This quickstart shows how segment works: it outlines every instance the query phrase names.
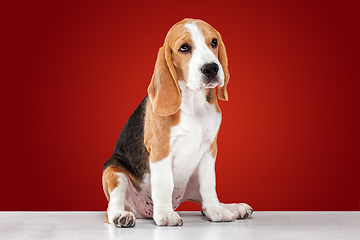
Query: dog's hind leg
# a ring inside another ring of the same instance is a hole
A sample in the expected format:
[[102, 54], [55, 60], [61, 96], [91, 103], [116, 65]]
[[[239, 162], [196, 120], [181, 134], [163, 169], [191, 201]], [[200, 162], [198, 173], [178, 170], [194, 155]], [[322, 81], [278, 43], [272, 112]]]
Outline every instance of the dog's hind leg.
[[134, 214], [130, 211], [126, 211], [125, 206], [125, 201], [126, 193], [129, 183], [129, 181], [125, 173], [118, 168], [113, 166], [109, 166], [103, 173], [102, 179], [104, 192], [109, 202], [107, 212], [105, 217], [105, 221], [117, 227], [133, 227], [136, 223], [136, 219]]

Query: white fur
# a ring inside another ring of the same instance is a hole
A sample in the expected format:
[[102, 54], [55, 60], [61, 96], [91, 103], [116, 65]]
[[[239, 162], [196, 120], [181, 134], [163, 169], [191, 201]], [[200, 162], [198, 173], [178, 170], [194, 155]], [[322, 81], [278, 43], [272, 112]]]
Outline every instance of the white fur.
[[[221, 114], [217, 112], [215, 106], [208, 103], [205, 96], [205, 89], [197, 91], [193, 91], [187, 87], [184, 81], [178, 81], [182, 92], [182, 97], [180, 123], [172, 128], [170, 141], [171, 151], [169, 156], [165, 159], [155, 163], [151, 163], [151, 180], [152, 196], [154, 204], [154, 219], [159, 226], [168, 218], [174, 222], [178, 221], [178, 215], [174, 215], [173, 209], [177, 206], [171, 206], [174, 188], [188, 191], [187, 187], [189, 180], [193, 175], [197, 175], [203, 178], [200, 182], [200, 188], [205, 189], [201, 195], [203, 199], [210, 203], [208, 208], [212, 208], [211, 204], [216, 203], [220, 206], [215, 190], [215, 179], [214, 164], [215, 160], [211, 155], [210, 145], [214, 142], [217, 133], [221, 122]], [[210, 168], [199, 168], [199, 164], [208, 166], [210, 163]], [[178, 195], [181, 197], [186, 193], [180, 194]]]
[[217, 112], [215, 106], [208, 103], [205, 96], [205, 90], [194, 91], [185, 86], [185, 81], [179, 81], [179, 85], [182, 91], [182, 96], [180, 123], [171, 129], [171, 136], [170, 140], [171, 152], [173, 156], [173, 161], [174, 181], [177, 188], [187, 184], [187, 182], [198, 166], [201, 160], [206, 153], [210, 151], [210, 146], [213, 142], [218, 131], [221, 121], [221, 114]]
[[174, 212], [172, 202], [172, 198], [174, 186], [173, 176], [172, 171], [172, 158], [170, 154], [167, 158], [155, 163], [150, 164], [151, 176], [152, 199], [154, 204], [154, 213], [153, 218], [157, 225], [182, 225], [182, 221], [178, 213]]
[[215, 178], [215, 159], [211, 156], [210, 152], [205, 154], [201, 162], [200, 161], [198, 176], [199, 174], [200, 193], [202, 200], [202, 207], [203, 211], [207, 217], [213, 221], [234, 221], [235, 217], [233, 213], [221, 205], [218, 199], [215, 187], [216, 183]]
[[[224, 72], [221, 64], [217, 58], [214, 54], [209, 48], [205, 41], [205, 39], [201, 32], [198, 28], [195, 23], [188, 23], [184, 25], [189, 31], [195, 46], [192, 46], [192, 55], [191, 59], [189, 63], [189, 70], [188, 81], [187, 86], [191, 89], [195, 91], [202, 89], [207, 87], [202, 80], [204, 76], [200, 68], [206, 64], [215, 63], [219, 66], [218, 76], [219, 86], [224, 86]], [[210, 87], [216, 87], [216, 84], [214, 84]]]
[[[117, 175], [118, 175], [118, 184], [116, 188], [112, 191], [110, 195], [110, 199], [108, 207], [108, 211], [109, 209], [111, 213], [122, 211], [124, 211], [125, 195], [128, 185], [128, 181], [126, 176], [124, 174], [120, 173], [113, 173]], [[113, 216], [109, 216], [109, 219], [113, 219]]]
[[124, 207], [125, 203], [126, 192], [129, 184], [128, 185], [128, 180], [126, 176], [122, 173], [115, 173], [118, 177], [118, 184], [116, 188], [111, 192], [110, 196], [110, 200], [108, 206], [108, 217], [109, 221], [112, 225], [116, 225], [113, 221], [116, 217], [121, 218], [126, 216], [127, 221], [128, 220], [133, 219], [135, 222], [135, 217], [133, 213], [131, 212], [125, 211]]

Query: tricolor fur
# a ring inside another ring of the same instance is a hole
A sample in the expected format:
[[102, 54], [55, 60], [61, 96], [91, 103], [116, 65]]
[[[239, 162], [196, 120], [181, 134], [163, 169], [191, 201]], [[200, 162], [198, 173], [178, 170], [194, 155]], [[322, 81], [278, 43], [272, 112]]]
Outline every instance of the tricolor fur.
[[229, 77], [225, 47], [219, 33], [208, 24], [200, 20], [185, 19], [172, 27], [167, 34], [164, 44], [159, 50], [153, 76], [148, 89], [148, 94], [130, 117], [119, 136], [112, 157], [104, 163], [103, 182], [104, 191], [109, 203], [105, 221], [119, 227], [131, 227], [135, 225], [137, 218], [154, 218], [156, 225], [182, 225], [182, 218], [174, 211], [183, 201], [193, 201], [201, 205], [203, 213], [212, 221], [233, 221], [238, 218], [244, 219], [250, 217], [252, 213], [251, 207], [246, 204], [221, 204], [218, 200], [215, 188], [215, 173], [214, 169], [217, 150], [216, 140], [221, 120], [221, 113], [217, 100], [215, 89], [218, 85], [218, 98], [224, 101], [228, 101], [227, 86]]

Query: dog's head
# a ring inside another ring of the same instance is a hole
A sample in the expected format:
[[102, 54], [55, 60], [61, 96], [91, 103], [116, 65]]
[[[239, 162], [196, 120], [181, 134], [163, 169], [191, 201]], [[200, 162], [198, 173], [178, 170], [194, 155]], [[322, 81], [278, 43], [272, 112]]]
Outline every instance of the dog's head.
[[227, 87], [229, 76], [227, 58], [225, 47], [220, 34], [211, 26], [202, 20], [185, 19], [173, 26], [169, 31], [167, 35], [163, 46], [159, 50], [154, 72], [148, 91], [153, 107], [153, 113], [164, 116], [174, 114], [180, 108], [181, 102], [181, 93], [178, 81], [185, 81], [187, 87], [194, 91], [197, 91], [208, 88], [214, 88], [218, 85], [218, 96], [220, 100], [228, 101]]

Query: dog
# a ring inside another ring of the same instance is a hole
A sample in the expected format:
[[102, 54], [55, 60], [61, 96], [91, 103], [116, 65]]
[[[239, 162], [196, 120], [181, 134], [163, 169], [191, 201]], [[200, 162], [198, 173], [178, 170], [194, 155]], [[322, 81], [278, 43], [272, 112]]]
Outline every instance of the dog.
[[[104, 192], [108, 201], [108, 206], [105, 221], [117, 227], [131, 227], [135, 226], [137, 218], [153, 218], [157, 226], [182, 226], [183, 222], [179, 214], [174, 211], [183, 201], [192, 201], [200, 205], [203, 214], [210, 220], [215, 222], [249, 218], [253, 214], [253, 209], [245, 203], [233, 204], [223, 204], [219, 202], [215, 188], [215, 161], [217, 153], [217, 136], [222, 117], [217, 98], [224, 101], [228, 100], [227, 84], [229, 80], [228, 63], [225, 47], [220, 34], [211, 26], [202, 20], [184, 19], [173, 26], [167, 34], [163, 46], [159, 49], [153, 75], [148, 89], [148, 93], [132, 114], [121, 132], [112, 155], [104, 164], [102, 180]], [[218, 86], [218, 98], [215, 90]]]

